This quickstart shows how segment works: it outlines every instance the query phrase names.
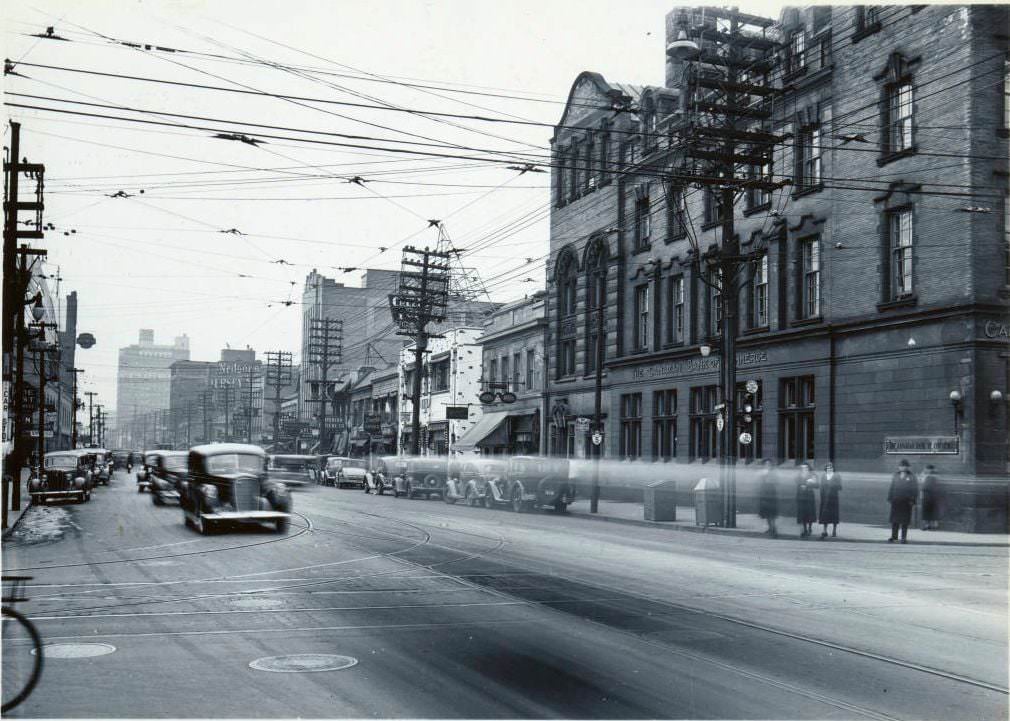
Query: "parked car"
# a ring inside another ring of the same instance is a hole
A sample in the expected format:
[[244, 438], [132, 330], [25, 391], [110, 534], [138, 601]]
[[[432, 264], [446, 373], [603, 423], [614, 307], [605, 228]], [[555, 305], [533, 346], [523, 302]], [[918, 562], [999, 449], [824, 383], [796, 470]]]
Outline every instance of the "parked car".
[[278, 533], [285, 533], [289, 528], [292, 504], [290, 495], [284, 483], [269, 480], [266, 470], [266, 454], [259, 446], [231, 443], [216, 443], [197, 446], [188, 451], [187, 477], [179, 482], [178, 490], [186, 524], [203, 534], [224, 523], [275, 523]]
[[448, 504], [463, 500], [467, 506], [478, 506], [485, 505], [486, 485], [489, 480], [503, 476], [508, 463], [502, 458], [487, 456], [473, 456], [463, 459], [455, 459], [450, 462], [449, 473], [443, 498]]
[[152, 461], [149, 472], [149, 486], [152, 496], [152, 500], [155, 505], [162, 505], [168, 502], [179, 502], [178, 485], [180, 481], [185, 480], [188, 470], [187, 451], [161, 451], [152, 455]]
[[45, 456], [44, 465], [41, 475], [36, 471], [28, 482], [28, 490], [33, 504], [43, 504], [50, 500], [75, 499], [79, 502], [86, 502], [90, 500], [91, 484], [88, 453], [78, 450], [65, 451], [51, 452]]
[[137, 489], [139, 494], [147, 490], [151, 490], [151, 469], [157, 462], [157, 455], [164, 451], [147, 451], [140, 455], [139, 467], [136, 473]]
[[315, 475], [318, 468], [317, 456], [311, 455], [269, 455], [267, 473], [271, 480], [275, 480], [283, 483], [289, 488], [300, 488], [315, 482]]
[[448, 459], [444, 457], [432, 456], [434, 457], [415, 457], [407, 459], [403, 475], [395, 479], [394, 495], [398, 497], [403, 496], [412, 499], [422, 495], [427, 499], [434, 495], [441, 497], [445, 491], [446, 482], [448, 473]]
[[486, 479], [484, 498], [485, 506], [490, 508], [499, 505], [508, 505], [516, 512], [537, 508], [551, 508], [560, 513], [565, 511], [568, 505], [576, 499], [576, 488], [569, 478], [569, 461], [565, 459], [527, 456], [513, 456], [508, 459], [502, 473]]
[[110, 450], [102, 448], [89, 449], [94, 455], [94, 480], [96, 485], [100, 483], [108, 486], [112, 475], [112, 464]]
[[404, 458], [396, 456], [382, 456], [375, 459], [370, 473], [367, 479], [366, 491], [372, 491], [379, 495], [383, 495], [386, 490], [395, 490], [395, 480], [398, 476], [402, 477], [405, 471], [406, 462]]
[[112, 466], [114, 470], [126, 470], [129, 463], [131, 454], [126, 450], [113, 450], [111, 454], [112, 460]]
[[366, 488], [367, 460], [335, 456], [330, 456], [327, 460], [323, 475], [323, 484], [341, 488], [347, 486], [355, 486], [361, 488]]

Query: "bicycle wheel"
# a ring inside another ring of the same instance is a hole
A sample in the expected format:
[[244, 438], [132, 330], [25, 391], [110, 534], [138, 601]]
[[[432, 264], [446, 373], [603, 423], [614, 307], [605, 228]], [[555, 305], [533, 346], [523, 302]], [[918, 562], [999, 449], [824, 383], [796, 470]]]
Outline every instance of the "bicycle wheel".
[[40, 677], [43, 661], [41, 637], [35, 627], [26, 617], [11, 608], [3, 607], [2, 650], [2, 712], [6, 713], [20, 704], [30, 695]]

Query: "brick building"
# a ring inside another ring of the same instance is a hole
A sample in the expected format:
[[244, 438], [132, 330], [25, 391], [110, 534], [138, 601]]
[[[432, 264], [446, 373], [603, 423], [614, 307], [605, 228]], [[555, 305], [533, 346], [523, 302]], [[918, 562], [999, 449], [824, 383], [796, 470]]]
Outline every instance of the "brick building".
[[[749, 80], [782, 89], [763, 128], [783, 137], [770, 166], [747, 169], [750, 176], [792, 181], [778, 192], [742, 191], [733, 210], [742, 252], [750, 258], [740, 284], [738, 379], [758, 382], [752, 444], [739, 447], [742, 465], [767, 457], [790, 469], [802, 461], [835, 463], [850, 485], [843, 499], [843, 517], [873, 519], [885, 516], [886, 481], [900, 458], [908, 457], [917, 471], [930, 462], [947, 482], [944, 525], [975, 530], [1007, 529], [1008, 391], [1007, 116], [1006, 6], [789, 7], [765, 32], [780, 43], [764, 64], [757, 59], [747, 68]], [[718, 348], [722, 307], [703, 260], [719, 242], [721, 210], [712, 194], [670, 179], [677, 156], [674, 132], [686, 121], [680, 100], [683, 65], [670, 61], [664, 87], [619, 86], [592, 72], [578, 76], [551, 144], [555, 165], [548, 274], [549, 368], [550, 446], [553, 453], [579, 455], [588, 434], [575, 435], [573, 419], [592, 414], [596, 307], [605, 313], [605, 456], [693, 464], [706, 476], [718, 457], [719, 351], [703, 357], [701, 347]], [[691, 32], [720, 30], [716, 18], [688, 8]], [[679, 9], [667, 16], [667, 38], [672, 41]]]

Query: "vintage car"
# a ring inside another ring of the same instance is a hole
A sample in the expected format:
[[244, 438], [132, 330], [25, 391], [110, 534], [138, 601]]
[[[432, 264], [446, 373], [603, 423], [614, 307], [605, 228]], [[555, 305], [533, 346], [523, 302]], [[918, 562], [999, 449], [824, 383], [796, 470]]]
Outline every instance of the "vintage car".
[[395, 490], [395, 479], [404, 475], [406, 464], [406, 459], [396, 456], [382, 456], [374, 459], [371, 471], [367, 478], [366, 492], [372, 492], [382, 496], [387, 489]]
[[501, 505], [508, 505], [516, 512], [537, 508], [550, 508], [562, 514], [576, 497], [576, 488], [569, 478], [569, 463], [567, 459], [526, 456], [512, 456], [504, 463], [503, 473], [497, 473], [486, 479], [483, 498], [485, 507], [491, 508]]
[[112, 475], [112, 463], [111, 454], [109, 450], [102, 448], [87, 449], [94, 455], [94, 479], [96, 485], [100, 483], [108, 486]]
[[315, 482], [315, 478], [318, 471], [318, 460], [316, 455], [270, 455], [268, 461], [267, 472], [270, 479], [282, 482], [289, 488], [301, 488]]
[[147, 451], [140, 455], [139, 467], [136, 473], [136, 480], [138, 493], [142, 493], [146, 490], [151, 490], [151, 468], [157, 463], [157, 455], [164, 451]]
[[50, 500], [75, 499], [79, 502], [86, 502], [90, 500], [91, 490], [91, 474], [88, 454], [81, 450], [71, 450], [46, 453], [41, 478], [36, 471], [28, 482], [28, 489], [33, 504], [43, 504]]
[[111, 452], [112, 466], [114, 470], [127, 470], [130, 461], [131, 453], [126, 450], [114, 450]]
[[178, 483], [186, 479], [188, 467], [187, 451], [161, 451], [152, 455], [148, 479], [148, 485], [152, 495], [152, 500], [155, 505], [162, 505], [168, 502], [179, 502]]
[[489, 480], [503, 477], [507, 466], [507, 461], [500, 457], [482, 456], [470, 456], [452, 460], [449, 467], [449, 477], [446, 482], [446, 489], [443, 499], [450, 504], [462, 500], [469, 506], [482, 506], [493, 507], [493, 500], [489, 505], [486, 501], [486, 485]]
[[286, 533], [290, 524], [292, 501], [285, 484], [268, 479], [266, 468], [266, 454], [259, 446], [233, 443], [215, 443], [195, 447], [189, 450], [187, 476], [179, 482], [178, 487], [185, 523], [201, 533], [207, 533], [215, 527], [230, 523], [275, 523], [278, 533]]
[[346, 457], [331, 456], [327, 459], [322, 476], [323, 484], [340, 488], [347, 486], [367, 487], [366, 477], [367, 473], [367, 459], [358, 459]]
[[431, 457], [413, 457], [405, 459], [405, 466], [403, 474], [394, 479], [394, 496], [398, 497], [403, 496], [412, 499], [422, 495], [428, 500], [433, 494], [442, 497], [444, 493], [449, 469], [447, 457], [433, 456]]

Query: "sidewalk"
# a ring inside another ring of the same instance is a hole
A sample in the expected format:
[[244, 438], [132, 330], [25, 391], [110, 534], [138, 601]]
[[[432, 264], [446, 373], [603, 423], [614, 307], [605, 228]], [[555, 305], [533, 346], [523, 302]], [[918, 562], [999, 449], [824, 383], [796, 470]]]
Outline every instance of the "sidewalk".
[[[588, 499], [581, 499], [569, 507], [568, 514], [582, 518], [632, 525], [662, 528], [672, 530], [742, 537], [765, 537], [766, 522], [754, 514], [737, 514], [737, 527], [732, 529], [713, 526], [703, 527], [695, 524], [695, 511], [693, 506], [677, 506], [676, 521], [657, 522], [644, 520], [644, 504], [633, 502], [599, 501], [598, 514], [589, 514], [590, 505]], [[838, 537], [821, 540], [820, 535], [824, 527], [815, 523], [813, 537], [801, 540], [799, 533], [801, 529], [792, 517], [780, 517], [777, 523], [779, 540], [783, 542], [827, 542], [885, 543], [890, 534], [890, 526], [886, 524], [839, 523]], [[994, 547], [1010, 547], [1010, 534], [989, 534], [934, 530], [922, 531], [917, 528], [909, 528], [909, 545], [948, 545]]]
[[8, 511], [8, 523], [7, 528], [2, 529], [2, 538], [5, 539], [11, 534], [30, 504], [30, 500], [26, 485], [23, 484], [21, 490], [21, 501], [20, 508], [16, 509], [12, 509]]

